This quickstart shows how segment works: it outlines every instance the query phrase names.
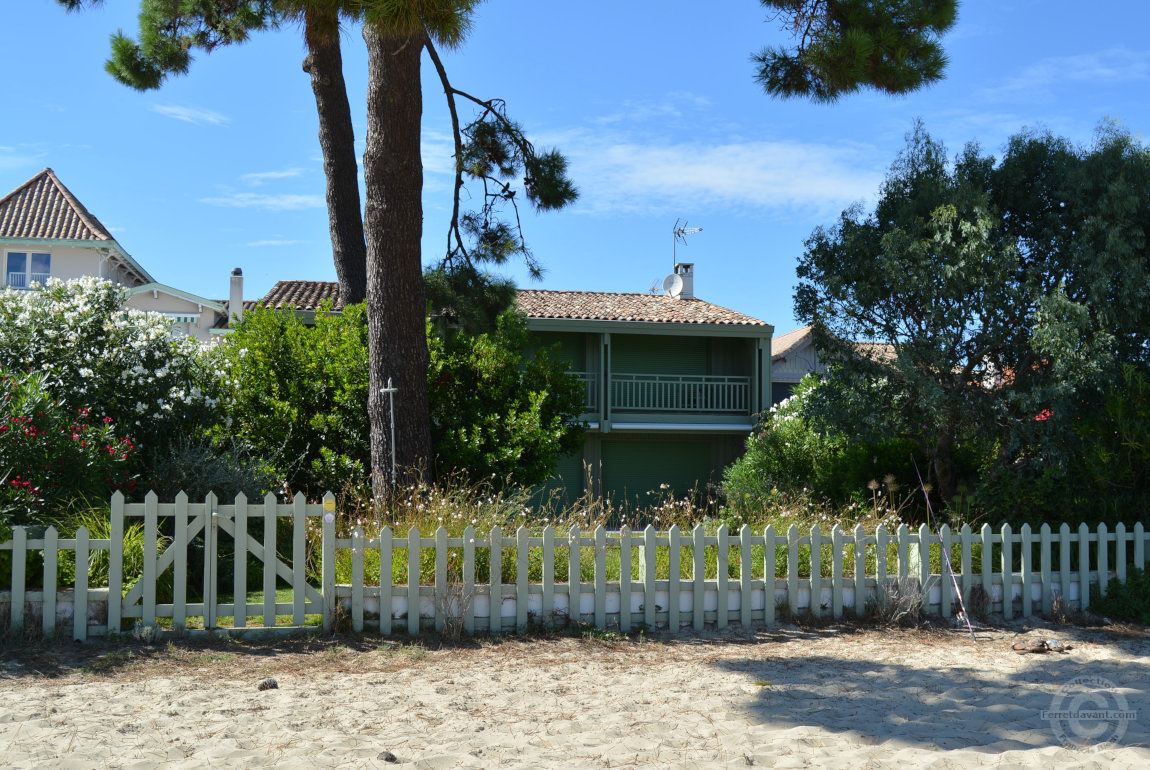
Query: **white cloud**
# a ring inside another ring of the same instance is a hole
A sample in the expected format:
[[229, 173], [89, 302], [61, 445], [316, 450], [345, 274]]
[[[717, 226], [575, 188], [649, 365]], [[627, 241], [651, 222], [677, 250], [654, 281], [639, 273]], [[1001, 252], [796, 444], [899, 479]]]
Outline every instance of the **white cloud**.
[[1142, 81], [1150, 77], [1150, 52], [1133, 52], [1123, 49], [1111, 49], [1090, 54], [1046, 58], [1026, 68], [1018, 75], [1009, 79], [999, 86], [985, 90], [984, 95], [993, 98], [1013, 98], [1020, 94], [1047, 91], [1063, 83], [1087, 83], [1098, 86]]
[[778, 208], [836, 212], [856, 201], [873, 197], [882, 179], [882, 168], [872, 147], [776, 141], [747, 141], [710, 144], [691, 142], [649, 144], [633, 140], [597, 142], [594, 135], [585, 134], [558, 142], [571, 160], [571, 174], [581, 187], [580, 210], [591, 213], [622, 212], [646, 213], [706, 206], [726, 206], [757, 209]]
[[201, 198], [200, 202], [215, 206], [241, 208], [258, 208], [275, 211], [300, 210], [326, 207], [326, 203], [323, 197], [318, 195], [309, 195], [287, 194], [269, 195], [253, 193], [232, 193], [225, 196], [219, 197]]
[[601, 125], [621, 123], [636, 123], [654, 120], [665, 120], [681, 118], [685, 111], [701, 110], [710, 106], [710, 101], [705, 97], [695, 95], [688, 92], [671, 92], [661, 101], [645, 100], [630, 100], [623, 103], [621, 111], [593, 119], [592, 122]]
[[268, 240], [260, 240], [247, 243], [246, 245], [250, 247], [283, 246], [295, 245], [308, 243], [308, 241], [302, 240], [282, 240], [270, 239]]
[[194, 124], [224, 125], [229, 121], [228, 117], [211, 110], [175, 105], [157, 105], [152, 107], [153, 111], [170, 118]]
[[299, 177], [302, 173], [302, 169], [296, 168], [292, 168], [279, 171], [256, 172], [242, 175], [240, 179], [252, 186], [259, 186], [268, 181], [281, 179]]

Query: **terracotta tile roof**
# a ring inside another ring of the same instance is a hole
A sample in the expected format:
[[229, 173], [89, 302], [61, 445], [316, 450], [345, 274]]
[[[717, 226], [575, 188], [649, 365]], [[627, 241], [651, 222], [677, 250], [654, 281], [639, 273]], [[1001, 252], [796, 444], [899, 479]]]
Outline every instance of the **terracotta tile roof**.
[[[665, 295], [633, 293], [619, 293], [520, 289], [517, 294], [517, 308], [529, 318], [622, 321], [759, 326], [767, 326], [763, 321], [699, 300], [677, 300]], [[260, 305], [277, 308], [292, 306], [299, 310], [315, 310], [324, 299], [338, 299], [338, 282], [289, 280], [277, 282], [264, 298], [258, 301]]]
[[811, 326], [807, 325], [796, 330], [777, 336], [773, 338], [771, 347], [772, 353], [772, 360], [777, 361], [787, 356], [791, 351], [810, 337], [811, 333]]
[[619, 293], [520, 289], [517, 294], [517, 304], [520, 311], [530, 318], [541, 319], [570, 319], [587, 320], [756, 326], [768, 326], [765, 322], [722, 307], [696, 299], [675, 299], [667, 295], [644, 293]]
[[277, 282], [263, 298], [257, 301], [259, 305], [271, 308], [285, 308], [293, 305], [297, 310], [316, 310], [324, 300], [330, 299], [334, 301], [337, 308], [340, 307], [338, 300], [339, 290], [338, 282], [295, 280], [282, 280]]
[[44, 170], [7, 195], [0, 199], [0, 238], [23, 238], [116, 241], [110, 233], [59, 180], [50, 167]]

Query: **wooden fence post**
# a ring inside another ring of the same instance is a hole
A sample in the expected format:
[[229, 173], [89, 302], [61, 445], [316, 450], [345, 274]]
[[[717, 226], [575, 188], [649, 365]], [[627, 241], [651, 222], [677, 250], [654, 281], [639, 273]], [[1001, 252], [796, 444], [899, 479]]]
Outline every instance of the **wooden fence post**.
[[1051, 550], [1051, 530], [1049, 524], [1043, 523], [1040, 529], [1040, 569], [1042, 612], [1047, 617], [1051, 616], [1053, 605]]
[[1078, 536], [1079, 550], [1079, 582], [1080, 598], [1079, 607], [1080, 611], [1084, 611], [1089, 607], [1090, 587], [1089, 576], [1090, 572], [1089, 543], [1090, 534], [1087, 525], [1082, 521], [1079, 528]]
[[[52, 637], [56, 635], [58, 542], [58, 532], [54, 526], [49, 526], [44, 535], [43, 599], [42, 608], [42, 629], [45, 636]], [[112, 596], [109, 592], [109, 609], [112, 603]]]
[[594, 532], [594, 624], [596, 628], [606, 629], [606, 531], [604, 525], [598, 525]]
[[302, 492], [297, 492], [293, 499], [292, 506], [293, 527], [292, 542], [292, 572], [293, 624], [298, 627], [305, 624], [306, 579], [306, 535], [307, 517], [306, 500]]
[[247, 562], [248, 502], [245, 494], [241, 492], [236, 495], [234, 502], [235, 511], [233, 521], [234, 561], [233, 590], [233, 627], [238, 628], [247, 627]]
[[[187, 588], [189, 511], [187, 494], [181, 491], [175, 497], [173, 524], [174, 528], [173, 557], [173, 625], [179, 632], [187, 628]], [[121, 562], [123, 550], [123, 510], [120, 512], [120, 536], [114, 539], [114, 545], [118, 543]], [[115, 630], [119, 631], [119, 620], [117, 619]], [[117, 584], [121, 574], [117, 574]], [[113, 593], [110, 588], [110, 600]]]
[[86, 641], [88, 625], [87, 620], [88, 611], [89, 569], [89, 532], [86, 526], [81, 526], [75, 536], [75, 563], [74, 618], [73, 638], [77, 641]]
[[703, 630], [705, 619], [704, 615], [705, 601], [705, 530], [700, 522], [693, 530], [693, 585], [692, 592], [693, 628], [697, 631]]
[[500, 527], [496, 526], [489, 531], [489, 582], [490, 612], [489, 635], [496, 636], [502, 633], [502, 536]]
[[[112, 496], [110, 510], [110, 530], [108, 612], [108, 630], [110, 634], [118, 634], [121, 630], [123, 602], [123, 562], [125, 499], [123, 493], [116, 489]], [[174, 583], [180, 579], [175, 577], [178, 573], [174, 572]], [[182, 579], [186, 580], [186, 573]]]
[[[278, 512], [275, 493], [270, 492], [264, 497], [263, 516], [263, 578], [262, 582], [264, 627], [275, 627], [277, 623], [277, 614], [276, 575], [275, 564], [277, 555], [276, 536]], [[179, 513], [179, 506], [177, 502], [177, 516]], [[184, 519], [186, 523], [186, 506]]]
[[854, 531], [855, 555], [854, 584], [854, 616], [861, 618], [865, 612], [866, 600], [866, 564], [865, 560], [866, 552], [866, 538], [865, 531], [861, 524], [857, 524]]
[[516, 535], [516, 629], [518, 633], [526, 633], [528, 626], [529, 567], [529, 533], [526, 527], [521, 525], [518, 529]]
[[[385, 525], [381, 529], [379, 534], [380, 542], [380, 604], [379, 623], [380, 633], [384, 635], [392, 634], [393, 602], [393, 533], [389, 526]], [[473, 529], [469, 526], [468, 530], [473, 534]], [[472, 541], [472, 551], [474, 546]]]
[[[809, 533], [810, 543], [809, 560], [810, 606], [809, 610], [812, 617], [819, 617], [823, 614], [822, 609], [821, 593], [822, 589], [821, 578], [822, 540], [820, 530], [817, 524], [812, 526]], [[837, 590], [836, 579], [832, 570], [831, 592], [833, 597]], [[838, 545], [833, 543], [834, 531], [832, 528], [832, 563], [835, 557], [833, 552], [838, 550]]]
[[681, 608], [681, 553], [680, 530], [676, 523], [669, 531], [669, 554], [668, 562], [669, 566], [668, 621], [668, 629], [675, 633], [680, 632], [681, 628], [680, 612]]
[[464, 631], [469, 635], [473, 635], [475, 631], [475, 597], [476, 593], [475, 582], [475, 527], [469, 524], [463, 532], [462, 598], [464, 615], [463, 619]]
[[353, 631], [360, 634], [363, 630], [364, 622], [364, 550], [365, 546], [363, 530], [357, 525], [352, 532], [352, 551], [351, 602], [352, 608], [351, 612]]
[[[831, 611], [833, 618], [837, 619], [841, 618], [843, 611], [843, 563], [845, 546], [843, 532], [837, 522], [832, 528], [832, 566], [831, 589], [832, 598]], [[817, 615], [821, 613], [821, 607], [815, 603], [812, 590], [812, 612]], [[812, 552], [817, 531], [817, 526], [812, 531]], [[814, 571], [812, 560], [812, 576]]]
[[1003, 616], [1005, 620], [1010, 620], [1013, 615], [1013, 587], [1012, 542], [1011, 528], [1009, 524], [1003, 524], [1001, 531], [1002, 542], [1001, 565], [1003, 593]]
[[717, 592], [716, 627], [720, 629], [728, 627], [729, 597], [729, 533], [726, 524], [721, 524], [717, 529], [716, 566], [716, 584]]
[[776, 564], [775, 537], [773, 525], [769, 525], [765, 528], [763, 537], [764, 545], [764, 623], [769, 626], [774, 624], [775, 620], [776, 600]]
[[[158, 520], [157, 516], [158, 498], [154, 491], [148, 491], [145, 501], [142, 583], [142, 614], [141, 623], [146, 627], [154, 627], [156, 623], [156, 583], [158, 578], [156, 560], [156, 555], [158, 532]], [[209, 604], [208, 591], [205, 591], [204, 599], [205, 605]], [[209, 549], [205, 546], [205, 560]], [[209, 513], [214, 506], [209, 505]], [[204, 627], [208, 627], [206, 619]]]
[[[332, 632], [338, 599], [335, 588], [336, 542], [335, 520], [336, 516], [336, 504], [334, 496], [329, 492], [323, 496], [322, 536], [321, 543], [321, 591], [323, 598], [322, 628], [327, 633]], [[301, 584], [297, 590], [299, 594], [305, 594], [305, 587]]]
[[418, 526], [412, 526], [409, 530], [407, 536], [408, 553], [407, 588], [408, 600], [407, 623], [407, 631], [409, 635], [414, 636], [418, 635], [420, 630], [420, 594], [421, 572], [421, 534]]
[[651, 631], [655, 630], [657, 609], [656, 602], [656, 558], [657, 534], [653, 525], [649, 524], [644, 531], [642, 549], [641, 553], [643, 557], [642, 568], [644, 623], [647, 629]]
[[751, 602], [753, 574], [752, 565], [752, 532], [750, 526], [744, 523], [739, 532], [740, 554], [740, 624], [745, 628], [750, 628], [751, 622]]
[[10, 605], [10, 630], [18, 635], [24, 628], [27, 547], [27, 532], [25, 526], [17, 526], [13, 528], [12, 547]]
[[554, 567], [555, 552], [554, 545], [554, 529], [548, 522], [543, 531], [542, 588], [541, 622], [544, 627], [550, 628], [554, 626], [554, 590], [555, 586]]
[[568, 618], [570, 623], [580, 624], [581, 620], [581, 594], [582, 590], [581, 573], [581, 540], [580, 531], [577, 526], [572, 526], [569, 531], [568, 542], [568, 591], [569, 603]]
[[622, 633], [629, 633], [631, 626], [631, 593], [632, 571], [632, 550], [630, 529], [625, 524], [621, 529], [619, 535], [620, 560], [619, 573], [619, 584], [620, 606], [619, 628]]

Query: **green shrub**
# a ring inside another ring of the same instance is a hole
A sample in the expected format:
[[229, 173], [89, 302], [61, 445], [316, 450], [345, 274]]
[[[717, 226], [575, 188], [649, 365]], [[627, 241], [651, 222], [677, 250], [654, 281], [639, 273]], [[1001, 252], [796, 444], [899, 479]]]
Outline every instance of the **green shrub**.
[[1145, 625], [1150, 625], [1150, 573], [1137, 568], [1131, 568], [1127, 574], [1127, 579], [1124, 584], [1116, 580], [1108, 582], [1106, 594], [1104, 596], [1097, 585], [1091, 585], [1090, 607], [1094, 612], [1113, 619], [1136, 622]]
[[130, 439], [118, 433], [117, 426], [110, 417], [95, 419], [88, 409], [68, 407], [49, 392], [43, 374], [6, 373], [0, 368], [0, 525], [52, 524], [60, 521], [69, 507], [87, 500], [106, 500], [116, 488], [131, 492], [136, 481], [128, 474], [135, 448]]
[[[365, 486], [369, 461], [367, 322], [363, 305], [349, 306], [336, 315], [329, 305], [316, 314], [313, 328], [291, 311], [253, 310], [215, 352], [223, 374], [228, 433], [239, 438], [292, 488], [315, 494]], [[579, 447], [583, 429], [573, 422], [583, 408], [580, 384], [566, 373], [567, 366], [545, 351], [532, 360], [525, 360], [526, 330], [522, 318], [506, 312], [493, 333], [441, 336], [428, 325], [430, 357], [428, 380], [433, 444], [440, 476], [461, 473], [471, 480], [535, 484], [549, 477], [560, 455]]]

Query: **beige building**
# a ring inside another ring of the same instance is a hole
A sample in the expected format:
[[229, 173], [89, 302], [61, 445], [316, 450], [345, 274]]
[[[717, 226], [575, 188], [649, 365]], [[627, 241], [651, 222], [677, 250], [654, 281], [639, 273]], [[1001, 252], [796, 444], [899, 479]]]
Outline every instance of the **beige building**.
[[229, 305], [235, 303], [238, 312], [242, 313], [242, 277], [237, 269], [233, 271], [228, 302], [212, 300], [159, 283], [125, 250], [102, 224], [58, 178], [51, 168], [46, 168], [0, 200], [0, 287], [31, 291], [51, 278], [65, 280], [95, 275], [127, 287], [132, 294], [124, 306], [163, 314], [171, 318], [173, 332], [206, 341], [227, 326]]

